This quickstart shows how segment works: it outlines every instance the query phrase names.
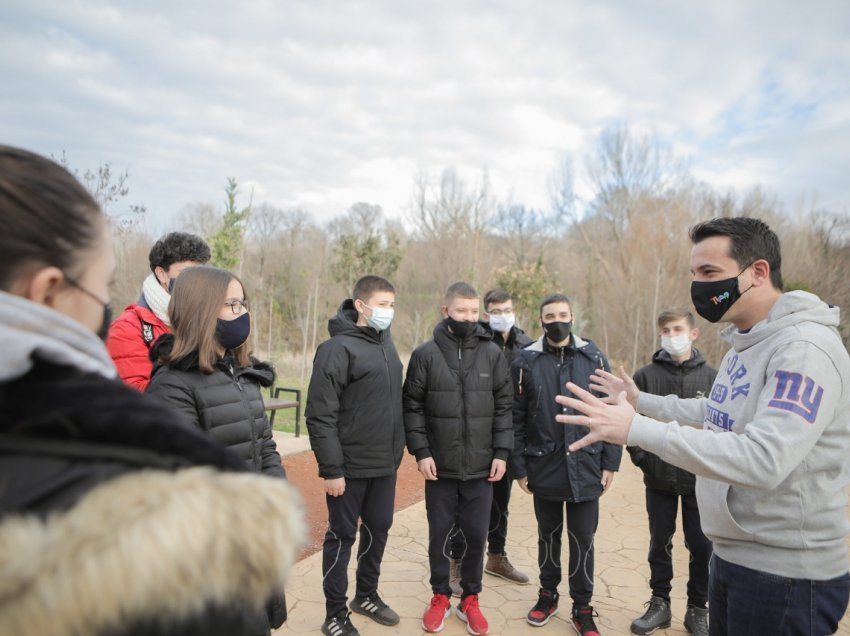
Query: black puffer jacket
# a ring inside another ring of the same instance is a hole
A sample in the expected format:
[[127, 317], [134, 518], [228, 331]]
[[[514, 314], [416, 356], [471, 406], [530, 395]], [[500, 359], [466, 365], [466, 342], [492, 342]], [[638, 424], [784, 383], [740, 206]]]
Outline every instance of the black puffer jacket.
[[[707, 397], [718, 371], [709, 366], [700, 352], [693, 348], [691, 358], [681, 363], [674, 361], [668, 353], [662, 349], [653, 354], [652, 363], [641, 368], [634, 375], [635, 382], [641, 391], [658, 395], [669, 395], [674, 394], [682, 398]], [[646, 487], [658, 492], [675, 495], [690, 495], [695, 493], [695, 478], [693, 474], [667, 463], [654, 454], [635, 446], [629, 446], [627, 449], [634, 464], [643, 470]]]
[[394, 474], [401, 462], [404, 446], [404, 432], [402, 414], [402, 379], [403, 367], [388, 330], [379, 332], [369, 327], [356, 326], [357, 312], [349, 298], [340, 307], [336, 315], [328, 323], [330, 339], [320, 344], [315, 355], [307, 399], [306, 416], [311, 445], [319, 466], [319, 476], [325, 478], [370, 478]]
[[500, 347], [510, 367], [510, 366], [520, 350], [532, 344], [535, 341], [527, 335], [523, 330], [514, 325], [509, 332], [507, 340], [505, 340], [502, 333], [493, 331], [488, 322], [481, 322], [482, 327], [492, 335], [493, 342]]
[[[165, 403], [240, 457], [250, 470], [281, 477], [285, 475], [264, 407], [261, 388], [271, 386], [275, 377], [274, 369], [266, 363], [254, 362], [250, 367], [234, 368], [232, 358], [227, 357], [218, 361], [214, 373], [206, 375], [200, 371], [197, 356], [190, 356], [179, 361], [173, 366], [158, 366], [154, 370], [147, 392]], [[174, 339], [173, 334], [165, 334], [157, 340], [151, 350], [151, 360], [157, 360], [164, 352], [170, 352]]]
[[499, 348], [493, 344], [488, 333], [480, 327], [470, 336], [462, 341], [449, 332], [444, 320], [433, 331], [434, 338], [418, 347], [411, 356], [404, 385], [404, 420], [408, 451], [419, 459], [434, 457], [438, 478], [466, 480], [488, 477], [493, 458], [507, 460], [513, 441], [511, 421], [512, 388], [507, 363]]
[[[302, 513], [293, 489], [280, 479], [267, 488], [264, 478], [245, 473], [244, 462], [165, 406], [116, 380], [37, 359], [29, 373], [0, 385], [0, 543], [5, 549], [0, 571], [0, 589], [16, 591], [0, 599], [0, 633], [114, 636], [258, 636], [270, 632], [263, 601], [268, 592], [281, 584], [294, 559], [303, 533]], [[264, 525], [233, 524], [233, 519], [249, 519], [263, 517]], [[198, 545], [216, 545], [217, 551], [198, 550]]]
[[528, 476], [528, 487], [533, 493], [545, 499], [578, 502], [596, 499], [602, 494], [602, 470], [618, 471], [623, 447], [598, 441], [576, 452], [569, 452], [567, 446], [588, 434], [587, 427], [559, 424], [554, 417], [563, 411], [555, 401], [555, 395], [569, 395], [565, 385], [568, 380], [589, 391], [589, 377], [597, 368], [610, 369], [607, 359], [593, 342], [581, 339], [574, 334], [567, 347], [555, 348], [548, 344], [544, 337], [520, 352], [513, 364], [511, 370], [515, 385], [513, 413], [515, 445], [511, 458], [513, 475], [517, 478]]

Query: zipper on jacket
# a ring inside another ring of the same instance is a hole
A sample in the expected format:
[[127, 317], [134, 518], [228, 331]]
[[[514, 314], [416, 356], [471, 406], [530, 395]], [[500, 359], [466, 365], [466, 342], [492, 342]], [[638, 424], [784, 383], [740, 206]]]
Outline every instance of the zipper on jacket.
[[466, 440], [466, 415], [462, 360], [462, 340], [458, 346], [458, 362], [459, 360], [458, 374], [460, 386], [462, 414], [461, 423], [461, 459], [460, 472], [461, 480], [465, 478]]
[[[380, 343], [380, 348], [384, 358], [388, 377], [387, 380], [387, 385], [392, 392], [392, 374], [389, 365], [388, 359], [384, 345], [383, 332], [379, 333]], [[392, 459], [395, 462], [395, 445], [396, 441], [395, 412], [394, 400], [391, 400], [392, 407], [391, 405], [393, 428], [393, 432], [392, 445], [390, 451]]]

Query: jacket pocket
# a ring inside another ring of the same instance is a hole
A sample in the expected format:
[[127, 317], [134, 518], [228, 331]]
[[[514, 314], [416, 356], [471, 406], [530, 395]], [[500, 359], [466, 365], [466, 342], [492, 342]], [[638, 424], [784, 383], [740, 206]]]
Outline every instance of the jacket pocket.
[[751, 542], [753, 538], [753, 534], [740, 525], [733, 516], [729, 508], [728, 501], [731, 485], [704, 478], [699, 478], [696, 484], [696, 495], [701, 514], [700, 519], [706, 535], [711, 539], [726, 539]]
[[537, 446], [529, 446], [524, 450], [529, 488], [544, 488], [548, 489], [557, 488], [567, 483], [566, 464], [564, 452], [556, 452], [554, 444], [548, 443]]

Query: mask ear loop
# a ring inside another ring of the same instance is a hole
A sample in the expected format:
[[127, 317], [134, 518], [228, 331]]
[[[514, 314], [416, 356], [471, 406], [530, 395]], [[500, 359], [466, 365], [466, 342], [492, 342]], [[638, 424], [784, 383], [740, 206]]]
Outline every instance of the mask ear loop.
[[[741, 275], [754, 264], [758, 260], [762, 259], [756, 259], [748, 265], [742, 269], [736, 277], [736, 280]], [[739, 297], [754, 287], [754, 283], [751, 282], [751, 285], [745, 291], [740, 291], [740, 284], [739, 287]]]

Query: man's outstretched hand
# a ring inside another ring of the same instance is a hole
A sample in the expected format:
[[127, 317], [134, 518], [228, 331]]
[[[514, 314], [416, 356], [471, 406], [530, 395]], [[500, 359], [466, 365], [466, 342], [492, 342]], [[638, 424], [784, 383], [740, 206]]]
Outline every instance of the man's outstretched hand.
[[602, 400], [610, 404], [614, 404], [619, 393], [625, 392], [627, 401], [635, 410], [637, 407], [637, 401], [640, 391], [632, 378], [621, 365], [618, 370], [618, 376], [602, 369], [598, 369], [590, 377], [590, 389], [606, 395]]
[[627, 391], [622, 391], [606, 398], [607, 402], [569, 381], [566, 386], [575, 397], [556, 396], [556, 402], [575, 411], [575, 415], [557, 415], [556, 420], [561, 423], [571, 425], [584, 425], [590, 429], [590, 433], [569, 446], [569, 451], [574, 452], [597, 441], [602, 441], [621, 445], [626, 444], [635, 410], [627, 399]]

